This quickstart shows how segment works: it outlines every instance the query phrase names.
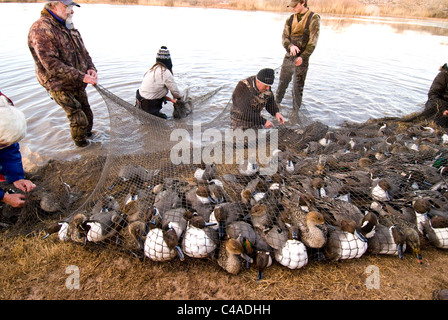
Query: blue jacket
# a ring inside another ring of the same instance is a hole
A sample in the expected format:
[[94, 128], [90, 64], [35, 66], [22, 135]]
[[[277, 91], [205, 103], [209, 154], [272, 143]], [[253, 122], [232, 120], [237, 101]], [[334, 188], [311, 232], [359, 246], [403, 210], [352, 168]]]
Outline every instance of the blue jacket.
[[[24, 179], [24, 172], [22, 162], [21, 154], [19, 148], [19, 144], [17, 143], [12, 144], [12, 145], [2, 149], [0, 149], [0, 172], [5, 178], [8, 183], [12, 183], [18, 180]], [[2, 200], [4, 196], [4, 192], [0, 187], [0, 200]]]

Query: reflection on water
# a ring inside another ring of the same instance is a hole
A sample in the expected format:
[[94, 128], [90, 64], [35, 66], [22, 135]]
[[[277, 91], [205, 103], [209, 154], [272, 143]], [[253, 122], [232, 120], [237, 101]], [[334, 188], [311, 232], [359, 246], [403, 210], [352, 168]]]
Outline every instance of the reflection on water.
[[[289, 13], [252, 12], [212, 9], [83, 4], [81, 8], [75, 8], [74, 23], [79, 30], [99, 72], [99, 84], [133, 105], [135, 93], [146, 71], [155, 61], [155, 55], [161, 45], [166, 45], [170, 50], [174, 66], [174, 75], [182, 91], [188, 90], [193, 99], [218, 90], [209, 99], [196, 105], [190, 121], [210, 122], [226, 108], [237, 81], [257, 73], [261, 68], [270, 67], [279, 72], [284, 53], [281, 43], [281, 32]], [[311, 59], [300, 117], [316, 119], [334, 127], [345, 121], [362, 122], [370, 118], [408, 114], [422, 108], [429, 88], [441, 64], [446, 62], [448, 50], [448, 23], [426, 20], [322, 16], [319, 43]], [[27, 36], [30, 25], [40, 16], [43, 3], [16, 4], [12, 3], [0, 3], [0, 30], [2, 42], [0, 49], [0, 90], [12, 98], [16, 105], [24, 111], [28, 120], [28, 134], [21, 144], [29, 163], [37, 163], [49, 158], [69, 158], [94, 150], [105, 150], [110, 134], [108, 113], [104, 102], [94, 87], [88, 86], [89, 100], [95, 115], [94, 130], [96, 134], [93, 145], [87, 149], [75, 148], [70, 138], [68, 122], [62, 109], [53, 102], [36, 80], [32, 58], [27, 47]], [[291, 109], [292, 97], [289, 89], [281, 107], [282, 114], [292, 117]], [[168, 103], [164, 112], [170, 114], [173, 108]], [[226, 127], [229, 123], [216, 123], [220, 127]]]

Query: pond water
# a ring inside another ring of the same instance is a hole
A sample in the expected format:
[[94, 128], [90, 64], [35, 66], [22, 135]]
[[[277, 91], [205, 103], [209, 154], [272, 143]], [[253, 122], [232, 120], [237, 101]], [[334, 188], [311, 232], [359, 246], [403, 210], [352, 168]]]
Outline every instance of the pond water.
[[[75, 10], [73, 22], [79, 30], [99, 72], [99, 84], [130, 103], [134, 104], [136, 91], [146, 70], [153, 65], [157, 51], [164, 44], [170, 49], [175, 78], [182, 91], [189, 90], [190, 97], [199, 97], [221, 87], [220, 91], [195, 109], [192, 117], [208, 123], [225, 109], [230, 100], [232, 92], [238, 81], [256, 73], [262, 68], [269, 67], [279, 71], [285, 51], [281, 44], [281, 33], [289, 13], [251, 12], [216, 9], [84, 4]], [[448, 21], [368, 17], [326, 16], [321, 17], [321, 32], [317, 48], [311, 58], [301, 112], [309, 118], [318, 120], [331, 126], [339, 126], [343, 121], [358, 122], [384, 116], [400, 116], [423, 109], [428, 90], [441, 65], [448, 60]], [[43, 3], [0, 3], [0, 89], [13, 100], [17, 107], [24, 111], [28, 122], [28, 135], [20, 142], [26, 168], [50, 158], [67, 159], [82, 154], [83, 150], [75, 147], [70, 138], [68, 121], [63, 110], [52, 100], [36, 80], [33, 61], [27, 46], [27, 36], [30, 25], [40, 16]], [[87, 90], [95, 118], [94, 130], [96, 134], [91, 150], [106, 150], [110, 132], [108, 113], [105, 103], [94, 87], [89, 86]], [[282, 104], [282, 111], [287, 117], [292, 101], [290, 88]], [[225, 127], [228, 123], [216, 124]]]

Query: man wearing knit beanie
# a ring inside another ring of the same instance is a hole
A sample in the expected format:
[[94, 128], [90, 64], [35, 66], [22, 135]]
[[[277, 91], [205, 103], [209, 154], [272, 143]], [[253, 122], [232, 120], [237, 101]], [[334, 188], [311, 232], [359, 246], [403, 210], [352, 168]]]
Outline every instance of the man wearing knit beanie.
[[[21, 156], [19, 149], [19, 142], [26, 134], [27, 129], [25, 116], [20, 110], [15, 107], [10, 99], [0, 92], [0, 174], [3, 175], [8, 183], [12, 183], [16, 188], [26, 192], [32, 191], [36, 186], [31, 181], [24, 179], [24, 173]], [[20, 193], [5, 193], [0, 187], [0, 201], [8, 204], [14, 207], [23, 207], [25, 203], [25, 195]]]
[[240, 129], [245, 130], [251, 128], [255, 129], [262, 128], [270, 129], [275, 125], [271, 121], [266, 119], [261, 116], [261, 111], [265, 109], [283, 125], [284, 119], [280, 112], [270, 87], [274, 84], [275, 74], [273, 69], [266, 68], [259, 71], [257, 75], [252, 76], [239, 82], [234, 91], [232, 96], [231, 119], [231, 125], [233, 129]]

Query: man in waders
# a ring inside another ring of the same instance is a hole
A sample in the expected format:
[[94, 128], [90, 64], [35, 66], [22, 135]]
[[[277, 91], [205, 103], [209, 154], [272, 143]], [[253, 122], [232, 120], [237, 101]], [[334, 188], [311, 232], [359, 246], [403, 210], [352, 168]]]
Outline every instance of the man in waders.
[[287, 5], [293, 10], [294, 14], [289, 17], [285, 24], [282, 36], [282, 43], [287, 52], [284, 58], [281, 70], [278, 88], [276, 94], [276, 101], [279, 105], [282, 101], [289, 84], [294, 75], [293, 86], [293, 108], [300, 109], [302, 102], [303, 90], [308, 69], [309, 59], [317, 44], [320, 28], [320, 17], [309, 9], [307, 5], [307, 0], [299, 0], [297, 1], [292, 1]]
[[71, 0], [63, 1], [47, 1], [39, 19], [31, 26], [28, 37], [28, 45], [34, 60], [37, 78], [39, 82], [49, 93], [52, 98], [64, 109], [70, 122], [71, 136], [77, 147], [84, 147], [89, 144], [88, 137], [92, 136], [93, 116], [87, 97], [86, 88], [87, 84], [97, 85], [97, 71], [88, 52], [85, 47], [79, 31], [72, 26], [73, 6], [80, 6]]

